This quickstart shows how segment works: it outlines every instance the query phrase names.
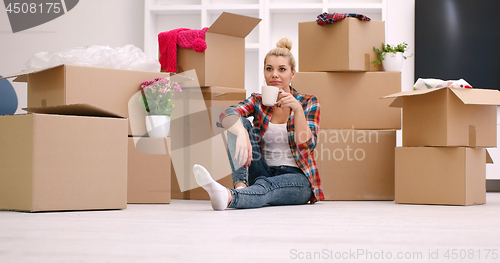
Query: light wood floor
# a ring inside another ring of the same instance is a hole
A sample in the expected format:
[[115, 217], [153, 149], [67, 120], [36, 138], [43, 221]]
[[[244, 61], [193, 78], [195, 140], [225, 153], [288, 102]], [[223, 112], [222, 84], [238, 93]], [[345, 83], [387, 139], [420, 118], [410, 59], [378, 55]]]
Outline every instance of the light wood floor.
[[[487, 193], [487, 205], [464, 207], [457, 206], [397, 205], [392, 202], [320, 202], [314, 205], [271, 207], [243, 210], [212, 211], [208, 201], [173, 200], [170, 205], [130, 205], [125, 210], [78, 212], [36, 213], [0, 212], [0, 263], [19, 262], [216, 262], [430, 262], [500, 262], [500, 193]], [[438, 260], [429, 260], [429, 254], [435, 256], [437, 251]], [[492, 259], [496, 253], [498, 259]], [[449, 259], [445, 257], [447, 250]]]

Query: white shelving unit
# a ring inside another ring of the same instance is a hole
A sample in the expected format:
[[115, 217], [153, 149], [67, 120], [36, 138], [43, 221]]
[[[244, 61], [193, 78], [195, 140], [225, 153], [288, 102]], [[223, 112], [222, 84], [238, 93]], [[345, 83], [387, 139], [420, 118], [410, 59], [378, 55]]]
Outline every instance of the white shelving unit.
[[387, 14], [387, 0], [145, 0], [145, 21], [144, 52], [151, 58], [158, 58], [158, 46], [157, 35], [162, 32], [182, 27], [186, 28], [199, 29], [210, 26], [223, 11], [250, 16], [262, 18], [260, 23], [246, 39], [246, 68], [245, 85], [248, 95], [253, 92], [260, 92], [260, 87], [264, 84], [263, 71], [263, 59], [265, 55], [281, 37], [286, 37], [293, 41], [292, 51], [298, 62], [298, 22], [316, 21], [316, 16], [323, 12], [352, 13], [360, 13], [366, 15], [375, 20], [386, 20]]

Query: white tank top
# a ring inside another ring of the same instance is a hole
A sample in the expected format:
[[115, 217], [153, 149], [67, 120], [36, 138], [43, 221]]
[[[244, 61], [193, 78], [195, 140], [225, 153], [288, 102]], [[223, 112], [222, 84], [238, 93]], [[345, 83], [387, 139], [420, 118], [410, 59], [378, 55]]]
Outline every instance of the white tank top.
[[269, 166], [279, 166], [283, 165], [295, 167], [298, 167], [293, 156], [288, 143], [287, 129], [286, 124], [274, 124], [270, 122], [263, 138], [263, 154], [266, 161]]

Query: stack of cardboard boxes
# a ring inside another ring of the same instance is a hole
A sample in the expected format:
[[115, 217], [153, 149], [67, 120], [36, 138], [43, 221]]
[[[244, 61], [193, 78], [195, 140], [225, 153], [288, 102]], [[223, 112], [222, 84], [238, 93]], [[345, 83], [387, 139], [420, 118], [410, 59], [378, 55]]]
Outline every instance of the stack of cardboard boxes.
[[387, 96], [385, 98], [395, 98], [390, 107], [403, 108], [403, 147], [396, 148], [395, 203], [458, 205], [467, 205], [484, 204], [486, 200], [486, 163], [492, 162], [485, 147], [497, 147], [497, 105], [500, 105], [500, 92], [496, 90], [445, 88], [433, 88], [433, 89], [402, 92]]
[[139, 91], [139, 86], [143, 81], [161, 77], [169, 77], [166, 73], [110, 69], [64, 65], [54, 67], [21, 72], [7, 77], [17, 77], [14, 81], [28, 82], [28, 114], [0, 117], [0, 209], [9, 210], [32, 211], [90, 210], [103, 209], [124, 209], [127, 205], [127, 162], [127, 134], [131, 135], [127, 121], [129, 100]]
[[375, 67], [370, 63], [378, 58], [372, 47], [378, 47], [385, 42], [384, 21], [360, 21], [354, 18], [347, 18], [333, 24], [320, 26], [315, 22], [299, 23], [299, 70], [292, 82], [293, 87], [300, 93], [316, 95], [321, 104], [320, 127], [315, 155], [326, 200], [394, 200], [394, 151], [396, 144], [395, 130], [401, 128], [401, 109], [388, 107], [390, 102], [379, 98], [401, 90], [401, 73], [380, 71], [381, 67]]
[[178, 48], [177, 67], [177, 72], [193, 80], [181, 84], [183, 89], [182, 98], [177, 102], [176, 109], [173, 114], [180, 118], [176, 119], [172, 124], [170, 136], [171, 142], [172, 168], [172, 198], [179, 199], [187, 199], [208, 200], [209, 196], [203, 189], [196, 184], [192, 170], [194, 164], [203, 165], [217, 181], [227, 187], [232, 187], [231, 169], [227, 156], [223, 129], [216, 127], [219, 115], [224, 109], [246, 99], [246, 91], [244, 86], [245, 64], [245, 37], [257, 26], [261, 19], [224, 12], [217, 19], [206, 31], [205, 40], [208, 48], [202, 54], [190, 49]]

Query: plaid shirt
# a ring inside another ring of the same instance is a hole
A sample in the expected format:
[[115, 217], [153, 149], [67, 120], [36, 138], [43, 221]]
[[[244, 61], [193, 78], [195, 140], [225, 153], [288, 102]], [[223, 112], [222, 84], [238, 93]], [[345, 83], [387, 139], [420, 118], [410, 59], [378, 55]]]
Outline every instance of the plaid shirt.
[[316, 21], [318, 25], [322, 26], [340, 21], [348, 17], [351, 17], [356, 18], [360, 20], [368, 21], [372, 20], [370, 18], [366, 16], [361, 14], [351, 13], [339, 14], [341, 13], [329, 13], [325, 12], [317, 16], [317, 20]]
[[[314, 194], [310, 201], [313, 203], [320, 200], [324, 200], [323, 190], [322, 192], [318, 169], [315, 161], [314, 150], [316, 146], [317, 139], [317, 135], [319, 131], [320, 113], [320, 103], [314, 95], [303, 95], [298, 93], [295, 89], [291, 87], [291, 93], [302, 105], [306, 119], [313, 136], [306, 142], [298, 145], [295, 143], [294, 122], [294, 112], [292, 111], [287, 122], [288, 140], [291, 151], [299, 168], [304, 172], [311, 184]], [[253, 126], [259, 130], [261, 138], [263, 138], [270, 122], [273, 111], [273, 107], [265, 106], [262, 103], [262, 99], [261, 94], [253, 93], [250, 97], [236, 105], [228, 108], [220, 115], [218, 126], [222, 127], [220, 123], [226, 116], [235, 114], [244, 117], [254, 116]], [[262, 147], [263, 140], [260, 141]]]

